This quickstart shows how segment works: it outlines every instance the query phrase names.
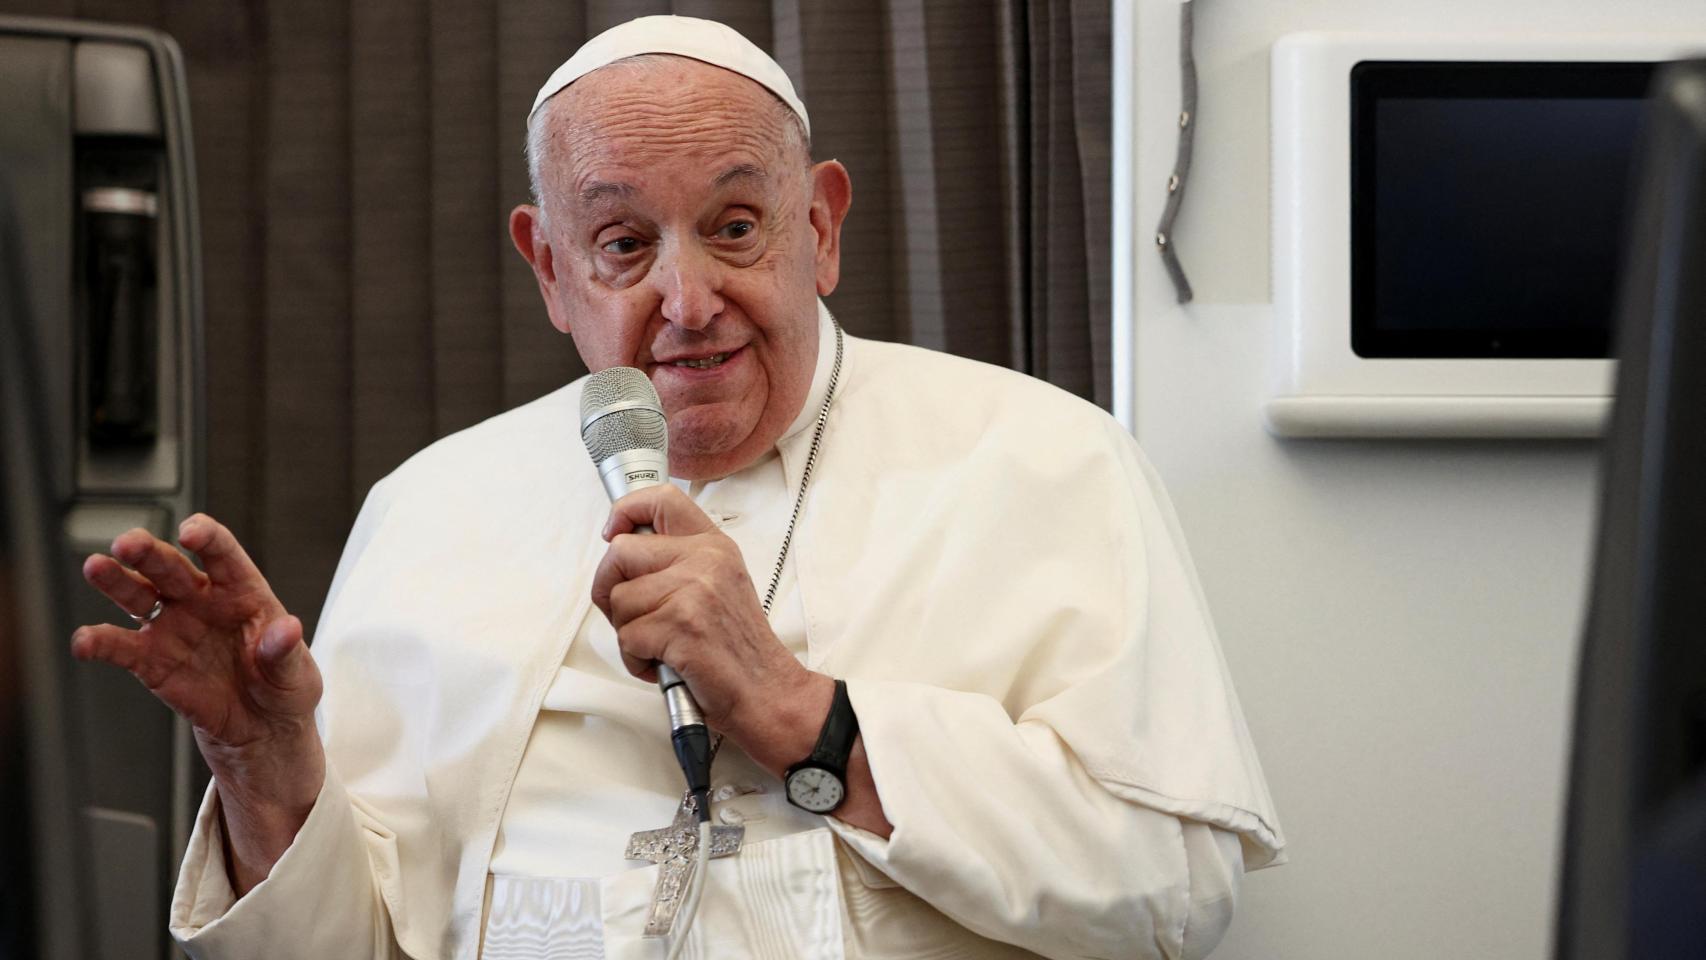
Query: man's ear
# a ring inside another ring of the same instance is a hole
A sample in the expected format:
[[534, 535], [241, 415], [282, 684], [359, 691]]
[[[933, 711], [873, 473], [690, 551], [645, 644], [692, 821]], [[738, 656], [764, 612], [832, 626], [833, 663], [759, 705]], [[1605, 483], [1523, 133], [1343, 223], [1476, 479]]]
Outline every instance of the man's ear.
[[840, 236], [842, 225], [850, 207], [852, 196], [850, 177], [845, 167], [836, 160], [828, 160], [812, 167], [813, 195], [810, 212], [810, 219], [815, 235], [815, 264], [817, 293], [822, 296], [833, 292], [839, 281]]
[[530, 205], [520, 205], [512, 210], [509, 223], [510, 233], [513, 244], [532, 269], [553, 326], [563, 333], [571, 332], [566, 317], [561, 314], [555, 293], [558, 280], [549, 239], [545, 229], [543, 212], [537, 207]]

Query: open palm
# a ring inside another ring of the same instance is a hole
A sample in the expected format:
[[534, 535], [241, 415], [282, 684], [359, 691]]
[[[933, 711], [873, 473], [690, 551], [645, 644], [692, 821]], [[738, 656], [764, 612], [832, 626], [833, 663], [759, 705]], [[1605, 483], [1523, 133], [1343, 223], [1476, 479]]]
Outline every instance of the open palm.
[[197, 513], [180, 526], [179, 542], [202, 561], [201, 571], [174, 547], [138, 528], [115, 538], [112, 555], [94, 554], [84, 563], [84, 578], [134, 617], [146, 617], [159, 600], [159, 613], [135, 630], [107, 624], [84, 626], [73, 636], [72, 653], [80, 659], [105, 661], [130, 671], [157, 697], [194, 726], [203, 751], [242, 751], [301, 735], [322, 692], [319, 672], [303, 643], [301, 621], [289, 615], [231, 532], [211, 518]]

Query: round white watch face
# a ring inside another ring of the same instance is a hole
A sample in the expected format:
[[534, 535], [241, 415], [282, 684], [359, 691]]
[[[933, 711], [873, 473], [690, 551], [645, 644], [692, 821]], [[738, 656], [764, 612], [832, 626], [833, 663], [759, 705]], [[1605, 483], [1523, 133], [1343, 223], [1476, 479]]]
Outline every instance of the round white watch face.
[[787, 779], [786, 787], [789, 797], [796, 805], [815, 813], [825, 813], [836, 808], [844, 796], [844, 786], [838, 777], [829, 770], [813, 767], [804, 767], [793, 772]]

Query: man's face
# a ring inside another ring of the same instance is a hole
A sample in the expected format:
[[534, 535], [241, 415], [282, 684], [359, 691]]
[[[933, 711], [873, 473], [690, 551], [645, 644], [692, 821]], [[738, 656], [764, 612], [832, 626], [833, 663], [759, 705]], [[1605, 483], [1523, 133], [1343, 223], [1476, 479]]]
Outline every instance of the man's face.
[[512, 215], [512, 236], [533, 266], [554, 325], [570, 334], [589, 370], [631, 365], [644, 371], [657, 389], [669, 419], [671, 472], [690, 479], [716, 478], [739, 470], [770, 449], [801, 408], [810, 385], [818, 348], [817, 295], [832, 290], [838, 277], [838, 232], [848, 197], [845, 171], [831, 162], [814, 170], [787, 125], [790, 114], [768, 92], [748, 78], [696, 61], [671, 57], [605, 67], [579, 80], [549, 103], [541, 182], [545, 217], [525, 206]]

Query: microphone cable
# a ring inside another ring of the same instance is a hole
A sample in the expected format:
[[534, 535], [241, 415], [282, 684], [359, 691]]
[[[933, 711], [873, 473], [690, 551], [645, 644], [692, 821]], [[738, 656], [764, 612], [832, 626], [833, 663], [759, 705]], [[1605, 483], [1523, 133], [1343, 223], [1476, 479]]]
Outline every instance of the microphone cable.
[[711, 861], [709, 856], [712, 825], [708, 818], [702, 818], [699, 825], [698, 851], [697, 856], [698, 860], [674, 924], [676, 931], [665, 960], [678, 960], [686, 942], [699, 906], [705, 881], [705, 875], [709, 872]]

